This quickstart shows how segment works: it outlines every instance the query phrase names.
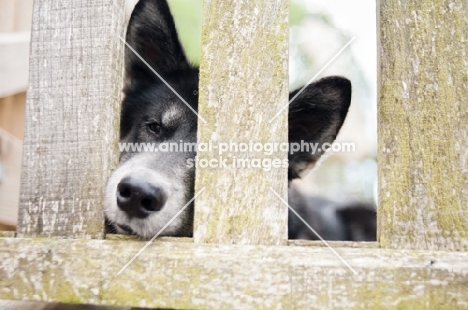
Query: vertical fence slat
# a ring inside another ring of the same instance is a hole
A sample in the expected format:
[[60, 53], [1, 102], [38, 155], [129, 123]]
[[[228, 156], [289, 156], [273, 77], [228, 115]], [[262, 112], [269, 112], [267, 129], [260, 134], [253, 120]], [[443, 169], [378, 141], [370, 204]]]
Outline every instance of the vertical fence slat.
[[[285, 0], [274, 1], [208, 1], [204, 2], [204, 14], [202, 43], [203, 47], [200, 77], [200, 114], [208, 123], [199, 122], [198, 141], [208, 143], [210, 139], [214, 144], [234, 142], [243, 143], [287, 142], [287, 109], [272, 122], [268, 123], [288, 101], [288, 23], [289, 1]], [[260, 168], [202, 168], [198, 167], [196, 182], [196, 192], [206, 187], [205, 191], [196, 199], [195, 206], [194, 238], [196, 242], [209, 242], [255, 244], [280, 244], [287, 240], [287, 208], [270, 189], [270, 187], [286, 199], [287, 195], [287, 168], [274, 168], [267, 172]], [[287, 158], [286, 152], [275, 152], [270, 158], [260, 152], [247, 153], [237, 152], [225, 152], [222, 156], [227, 165], [232, 165], [232, 159], [254, 159], [275, 158], [282, 160]], [[199, 152], [198, 157], [200, 161], [215, 158], [221, 160], [217, 148], [212, 152]]]
[[468, 249], [468, 105], [468, 3], [464, 0], [412, 1], [379, 1], [379, 71], [379, 176], [380, 180], [379, 237], [381, 246], [395, 248], [457, 250]]
[[34, 4], [31, 45], [29, 86], [28, 90], [18, 231], [18, 236], [45, 236], [99, 238], [103, 236], [103, 216], [101, 206], [104, 186], [111, 168], [116, 162], [120, 98], [123, 47], [117, 35], [123, 35], [124, 11], [124, 0], [76, 1], [72, 4], [62, 1], [36, 0]]

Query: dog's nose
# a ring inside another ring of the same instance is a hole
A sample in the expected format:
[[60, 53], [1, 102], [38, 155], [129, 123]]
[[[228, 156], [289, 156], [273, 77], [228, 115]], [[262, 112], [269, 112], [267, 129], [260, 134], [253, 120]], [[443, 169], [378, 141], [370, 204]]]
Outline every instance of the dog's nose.
[[124, 177], [117, 187], [117, 204], [119, 208], [125, 212], [131, 217], [144, 218], [151, 214], [152, 212], [161, 210], [166, 200], [166, 196], [163, 189], [147, 182], [129, 177]]

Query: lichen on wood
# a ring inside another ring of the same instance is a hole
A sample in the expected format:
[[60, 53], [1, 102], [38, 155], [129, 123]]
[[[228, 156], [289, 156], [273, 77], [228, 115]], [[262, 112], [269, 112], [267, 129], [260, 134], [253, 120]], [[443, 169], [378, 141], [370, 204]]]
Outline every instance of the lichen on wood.
[[147, 248], [118, 276], [118, 271], [145, 245], [144, 241], [75, 240], [53, 239], [0, 239], [0, 299], [15, 299], [108, 305], [186, 309], [391, 309], [399, 308], [424, 309], [462, 309], [468, 306], [467, 284], [468, 270], [468, 253], [385, 249], [336, 246], [335, 250], [357, 271], [356, 275], [350, 270], [326, 247], [306, 246], [279, 246], [198, 244], [187, 242], [156, 241]]
[[446, 250], [468, 250], [468, 110], [466, 106], [468, 99], [468, 2], [461, 0], [413, 1], [380, 1], [378, 10], [379, 30], [379, 176], [380, 183], [378, 219], [378, 238], [381, 246], [395, 248]]
[[[208, 123], [199, 122], [198, 143], [212, 141], [216, 143], [258, 143], [287, 142], [288, 137], [287, 124], [287, 108], [273, 122], [269, 122], [281, 108], [288, 103], [288, 23], [289, 1], [283, 0], [272, 2], [267, 0], [255, 1], [216, 1], [206, 0], [204, 6], [202, 45], [202, 59], [200, 71], [199, 113]], [[270, 189], [271, 188], [287, 199], [287, 167], [273, 168], [268, 172], [260, 168], [244, 167], [231, 168], [219, 167], [198, 169], [196, 175], [196, 192], [206, 187], [205, 191], [195, 200], [194, 242], [213, 242], [247, 244], [285, 244], [287, 240], [287, 208]], [[278, 151], [269, 156], [262, 153], [230, 152], [224, 152], [223, 157], [230, 166], [234, 159], [287, 159], [287, 153]], [[212, 152], [205, 152], [197, 154], [200, 160], [220, 159], [217, 149]]]

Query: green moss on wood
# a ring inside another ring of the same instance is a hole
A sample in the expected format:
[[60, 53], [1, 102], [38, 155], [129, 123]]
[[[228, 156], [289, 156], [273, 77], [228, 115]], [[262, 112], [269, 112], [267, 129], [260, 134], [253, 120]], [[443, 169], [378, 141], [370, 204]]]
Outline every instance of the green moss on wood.
[[[231, 2], [209, 1], [205, 3], [202, 43], [203, 47], [200, 71], [200, 80], [199, 113], [208, 123], [199, 123], [198, 141], [208, 142], [212, 138], [219, 139], [213, 142], [260, 142], [287, 141], [287, 113], [280, 115], [272, 125], [267, 123], [285, 103], [288, 97], [287, 72], [288, 38], [288, 1], [279, 1], [276, 7], [264, 2]], [[206, 186], [206, 191], [195, 200], [196, 207], [194, 236], [195, 242], [256, 243], [286, 243], [286, 221], [283, 213], [284, 205], [270, 191], [270, 186], [281, 194], [286, 194], [287, 174], [286, 170], [267, 173], [258, 169], [236, 168], [232, 170], [220, 168], [206, 168], [197, 170], [195, 193]], [[219, 157], [216, 153], [199, 153], [199, 158], [209, 159]], [[237, 158], [246, 158], [247, 154], [231, 153]], [[286, 158], [287, 154], [275, 154], [280, 158]], [[262, 158], [262, 154], [255, 154], [254, 158]], [[284, 231], [278, 227], [284, 227]]]
[[0, 299], [20, 299], [142, 307], [154, 307], [192, 309], [204, 309], [208, 308], [275, 309], [279, 306], [285, 309], [331, 308], [336, 309], [400, 309], [417, 307], [423, 309], [462, 309], [468, 302], [466, 276], [468, 272], [468, 253], [425, 251], [402, 251], [373, 248], [356, 248], [334, 247], [358, 273], [354, 275], [328, 248], [309, 246], [250, 246], [199, 244], [155, 240], [121, 275], [116, 274], [147, 242], [141, 241], [65, 240], [57, 239], [5, 239], [0, 239]]
[[468, 53], [468, 27], [467, 2], [462, 0], [450, 1], [439, 1], [381, 2], [378, 10], [380, 23], [379, 36], [380, 45], [379, 84], [379, 173], [380, 177], [379, 238], [381, 246], [397, 248], [463, 250], [468, 249], [468, 153], [468, 134], [465, 127], [468, 122], [468, 110], [461, 108], [468, 99], [468, 72], [464, 69]]

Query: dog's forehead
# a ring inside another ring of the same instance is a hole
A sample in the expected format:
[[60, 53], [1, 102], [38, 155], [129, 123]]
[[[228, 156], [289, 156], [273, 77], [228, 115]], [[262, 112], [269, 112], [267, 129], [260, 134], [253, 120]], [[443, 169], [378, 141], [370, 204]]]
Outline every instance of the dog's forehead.
[[180, 114], [180, 109], [173, 105], [171, 105], [164, 111], [161, 118], [163, 122], [168, 122], [175, 118], [177, 118], [178, 114]]
[[171, 102], [173, 104], [171, 104], [166, 108], [162, 110], [161, 119], [162, 124], [172, 124], [178, 121], [182, 118], [186, 117], [187, 110], [188, 108], [176, 103], [174, 103], [178, 100], [174, 98]]
[[192, 113], [190, 108], [186, 105], [189, 105], [196, 110], [196, 99], [182, 92], [175, 92], [167, 88], [159, 86], [148, 91], [144, 96], [137, 99], [141, 108], [140, 108], [142, 112], [150, 113], [152, 114], [156, 113], [160, 118], [164, 118], [168, 121], [178, 118], [188, 113]]

